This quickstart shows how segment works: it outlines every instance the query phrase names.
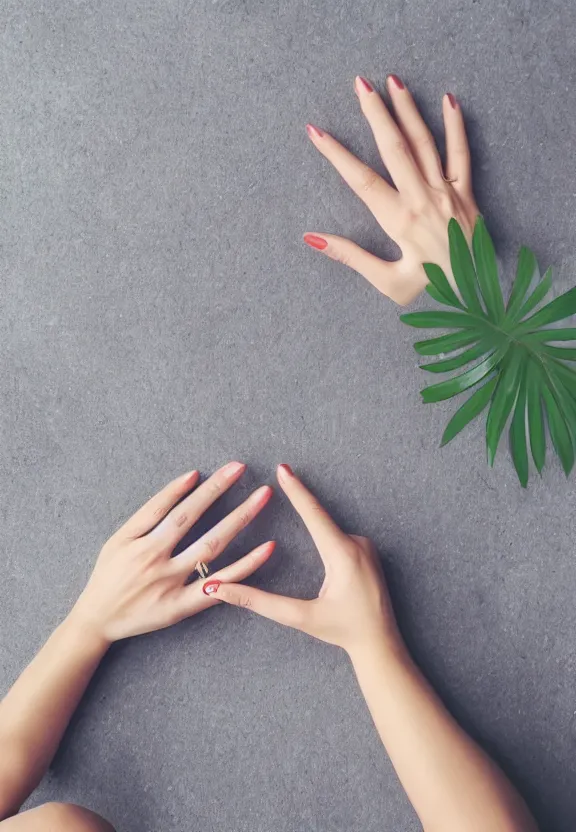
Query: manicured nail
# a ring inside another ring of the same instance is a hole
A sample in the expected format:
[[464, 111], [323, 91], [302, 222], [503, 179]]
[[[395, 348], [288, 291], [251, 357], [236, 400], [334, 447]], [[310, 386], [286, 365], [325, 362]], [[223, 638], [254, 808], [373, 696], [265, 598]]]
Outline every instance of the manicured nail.
[[215, 594], [218, 590], [222, 582], [218, 580], [207, 581], [203, 586], [203, 592], [208, 596]]
[[356, 81], [358, 87], [366, 92], [371, 93], [375, 90], [374, 89], [367, 79], [361, 76], [357, 76]]
[[228, 464], [223, 468], [222, 473], [224, 476], [229, 478], [234, 476], [246, 468], [246, 464], [234, 461]]
[[324, 131], [317, 127], [311, 124], [307, 124], [306, 129], [308, 134], [311, 139], [320, 138], [324, 137]]
[[452, 108], [456, 110], [458, 106], [458, 103], [455, 97], [452, 93], [447, 93], [447, 96], [449, 101]]
[[258, 489], [251, 495], [251, 499], [255, 502], [262, 502], [263, 500], [267, 500], [271, 497], [273, 493], [273, 489], [269, 486], [263, 486]]
[[192, 479], [196, 478], [198, 474], [198, 470], [193, 470], [183, 476], [184, 481], [192, 480]]
[[282, 476], [293, 477], [294, 477], [294, 474], [292, 468], [287, 464], [283, 463], [278, 466], [278, 471]]
[[389, 77], [396, 87], [398, 89], [402, 91], [405, 87], [403, 83], [399, 77], [393, 74], [392, 73]]
[[328, 244], [327, 240], [315, 234], [308, 233], [304, 235], [304, 241], [307, 245], [311, 247], [319, 250], [323, 250], [327, 248]]

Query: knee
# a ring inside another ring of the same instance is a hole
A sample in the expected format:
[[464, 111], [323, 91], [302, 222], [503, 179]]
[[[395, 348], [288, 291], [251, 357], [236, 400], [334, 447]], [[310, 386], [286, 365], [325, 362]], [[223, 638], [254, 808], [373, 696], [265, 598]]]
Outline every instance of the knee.
[[52, 802], [17, 817], [29, 820], [30, 825], [22, 828], [23, 832], [28, 829], [32, 832], [41, 829], [45, 832], [90, 832], [114, 832], [113, 828], [104, 818], [85, 808], [74, 804]]

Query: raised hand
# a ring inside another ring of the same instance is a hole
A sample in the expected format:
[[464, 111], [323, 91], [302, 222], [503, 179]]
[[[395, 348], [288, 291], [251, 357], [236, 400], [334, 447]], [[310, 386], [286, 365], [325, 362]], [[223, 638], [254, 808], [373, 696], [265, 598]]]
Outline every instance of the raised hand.
[[[73, 610], [72, 617], [90, 626], [107, 642], [164, 628], [199, 612], [216, 603], [201, 591], [201, 581], [188, 582], [198, 562], [210, 564], [265, 506], [274, 492], [266, 485], [255, 491], [246, 501], [180, 554], [172, 558], [175, 547], [212, 504], [241, 477], [247, 467], [232, 461], [196, 488], [199, 477], [198, 472], [187, 474], [173, 481], [141, 508], [103, 547], [90, 580]], [[275, 546], [270, 541], [214, 574], [219, 580], [238, 581], [245, 579], [267, 560]]]
[[327, 158], [369, 209], [388, 236], [397, 243], [402, 253], [401, 259], [394, 262], [384, 261], [345, 238], [321, 232], [307, 233], [303, 238], [308, 245], [349, 266], [361, 274], [381, 292], [402, 305], [409, 303], [426, 287], [427, 279], [421, 264], [432, 261], [442, 267], [447, 275], [451, 276], [447, 230], [449, 219], [455, 217], [470, 239], [478, 212], [472, 189], [470, 154], [461, 107], [454, 96], [448, 92], [443, 99], [443, 114], [446, 137], [446, 175], [433, 137], [418, 110], [410, 93], [400, 79], [392, 75], [386, 79], [395, 119], [380, 96], [366, 79], [357, 76], [354, 86], [363, 112], [371, 128], [383, 161], [395, 187], [358, 159], [325, 131], [312, 125], [307, 126], [309, 136], [316, 148]]
[[248, 608], [279, 623], [301, 630], [319, 639], [343, 647], [351, 656], [370, 649], [396, 645], [399, 637], [390, 602], [373, 545], [367, 538], [347, 534], [339, 528], [287, 465], [278, 467], [278, 481], [310, 533], [325, 567], [325, 578], [316, 600], [307, 601], [271, 594], [255, 588], [231, 583], [224, 576], [217, 576], [204, 583], [204, 591], [213, 599]]

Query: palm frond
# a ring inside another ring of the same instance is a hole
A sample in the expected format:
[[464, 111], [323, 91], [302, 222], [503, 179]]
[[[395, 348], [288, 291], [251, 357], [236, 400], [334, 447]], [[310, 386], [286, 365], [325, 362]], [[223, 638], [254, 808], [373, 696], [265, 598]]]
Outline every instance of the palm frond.
[[420, 365], [426, 372], [453, 373], [449, 378], [424, 388], [420, 393], [426, 403], [450, 399], [469, 389], [476, 388], [450, 419], [442, 438], [442, 445], [452, 440], [474, 419], [486, 410], [486, 441], [488, 461], [492, 466], [503, 434], [508, 424], [510, 453], [521, 485], [527, 487], [530, 453], [537, 471], [541, 474], [546, 458], [547, 432], [567, 476], [572, 471], [576, 453], [576, 372], [571, 364], [576, 361], [576, 346], [556, 346], [562, 342], [576, 341], [576, 327], [554, 328], [557, 322], [576, 314], [576, 287], [540, 307], [553, 285], [550, 268], [541, 278], [534, 254], [526, 246], [520, 249], [515, 277], [508, 301], [504, 301], [493, 244], [483, 218], [478, 217], [470, 248], [457, 220], [451, 219], [448, 229], [451, 264], [456, 291], [440, 267], [435, 264], [424, 264], [429, 283], [426, 291], [438, 303], [449, 308], [403, 314], [400, 320], [413, 327], [455, 331], [415, 343], [418, 355], [438, 358]]

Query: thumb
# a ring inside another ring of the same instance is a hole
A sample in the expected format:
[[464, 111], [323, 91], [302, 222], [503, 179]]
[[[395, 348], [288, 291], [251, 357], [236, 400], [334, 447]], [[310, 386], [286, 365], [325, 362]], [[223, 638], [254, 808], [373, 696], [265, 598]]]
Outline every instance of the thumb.
[[304, 629], [308, 608], [308, 602], [267, 592], [241, 584], [223, 583], [215, 579], [204, 584], [203, 591], [212, 598], [234, 606], [244, 607], [262, 616], [278, 623], [298, 629]]
[[398, 264], [402, 261], [385, 261], [364, 249], [355, 243], [343, 237], [329, 234], [314, 234], [306, 233], [304, 237], [304, 242], [311, 247], [319, 250], [331, 258], [353, 269], [363, 276], [382, 293], [401, 305], [405, 305], [409, 303], [423, 291], [427, 282], [423, 269], [413, 275], [405, 275]]

